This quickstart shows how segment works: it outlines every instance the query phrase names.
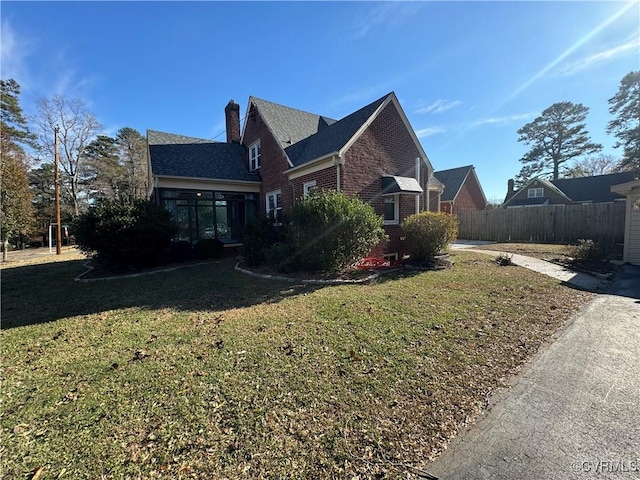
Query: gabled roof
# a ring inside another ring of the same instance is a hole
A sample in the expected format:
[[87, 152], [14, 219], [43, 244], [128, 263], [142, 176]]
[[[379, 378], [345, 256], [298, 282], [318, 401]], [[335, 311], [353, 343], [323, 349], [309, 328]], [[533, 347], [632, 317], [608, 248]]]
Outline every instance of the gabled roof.
[[247, 153], [245, 148], [240, 144], [215, 142], [209, 140], [162, 132], [148, 130], [147, 135], [152, 175], [158, 176], [215, 179], [223, 180], [260, 182], [258, 176], [247, 171]]
[[470, 165], [446, 170], [444, 170], [434, 172], [434, 176], [444, 185], [444, 190], [441, 197], [441, 202], [450, 201], [454, 201], [469, 173], [474, 169], [473, 165]]
[[298, 166], [310, 161], [338, 151], [347, 144], [358, 131], [373, 114], [392, 93], [390, 93], [338, 121], [319, 130], [312, 135], [284, 149], [294, 166]]
[[326, 127], [336, 122], [336, 120], [271, 102], [255, 97], [251, 96], [249, 100], [249, 112], [252, 104], [258, 109], [262, 118], [267, 124], [274, 136], [279, 141], [282, 148], [284, 149], [320, 131]]
[[552, 181], [555, 186], [562, 191], [574, 202], [609, 202], [623, 197], [618, 194], [611, 191], [611, 186], [622, 183], [633, 181], [635, 176], [634, 172], [622, 172], [612, 174], [584, 177], [560, 179]]
[[610, 190], [612, 186], [618, 184], [633, 181], [636, 175], [634, 172], [621, 172], [617, 173], [586, 177], [566, 178], [555, 180], [548, 180], [540, 178], [534, 178], [522, 188], [516, 191], [505, 199], [504, 206], [508, 205], [515, 206], [519, 201], [511, 200], [520, 192], [531, 187], [532, 182], [537, 181], [546, 187], [565, 197], [568, 201], [576, 203], [593, 202], [593, 203], [610, 202], [624, 197]]

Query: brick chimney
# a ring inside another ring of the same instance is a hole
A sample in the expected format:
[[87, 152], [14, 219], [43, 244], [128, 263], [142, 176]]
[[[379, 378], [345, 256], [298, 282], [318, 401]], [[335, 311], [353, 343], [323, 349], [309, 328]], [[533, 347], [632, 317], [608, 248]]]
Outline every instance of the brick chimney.
[[227, 143], [240, 143], [240, 120], [239, 113], [240, 109], [239, 105], [235, 103], [233, 99], [229, 101], [229, 102], [225, 108], [226, 132]]
[[514, 192], [514, 181], [513, 179], [509, 179], [508, 181], [508, 185], [507, 198], [512, 196]]

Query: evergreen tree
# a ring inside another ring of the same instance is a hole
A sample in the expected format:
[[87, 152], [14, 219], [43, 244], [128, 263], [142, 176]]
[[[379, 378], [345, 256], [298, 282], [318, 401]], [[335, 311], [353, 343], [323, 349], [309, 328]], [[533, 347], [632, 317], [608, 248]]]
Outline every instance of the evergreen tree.
[[619, 140], [613, 147], [623, 147], [623, 156], [619, 165], [620, 169], [631, 169], [640, 171], [640, 71], [632, 71], [622, 78], [617, 94], [608, 100], [610, 105], [609, 112], [617, 117], [608, 123], [607, 133], [613, 133]]
[[518, 141], [531, 146], [531, 150], [519, 160], [524, 164], [516, 179], [518, 185], [522, 186], [535, 176], [549, 176], [556, 181], [560, 175], [560, 167], [567, 162], [580, 156], [595, 153], [602, 149], [602, 145], [590, 142], [584, 122], [589, 109], [581, 104], [575, 104], [571, 102], [558, 102], [544, 110], [541, 115], [518, 130], [519, 137]]

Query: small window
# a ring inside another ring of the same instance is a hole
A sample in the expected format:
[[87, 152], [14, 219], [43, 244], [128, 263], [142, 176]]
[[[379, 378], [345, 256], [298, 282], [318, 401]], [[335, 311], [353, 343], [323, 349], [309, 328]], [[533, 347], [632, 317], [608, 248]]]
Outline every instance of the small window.
[[305, 196], [305, 197], [310, 193], [316, 188], [316, 180], [311, 180], [313, 181], [305, 182], [303, 185], [303, 196]]
[[266, 213], [269, 219], [276, 225], [282, 225], [282, 214], [281, 195], [281, 191], [274, 191], [266, 194]]
[[261, 149], [260, 140], [249, 147], [249, 167], [250, 171], [254, 171], [261, 167]]
[[383, 223], [386, 225], [398, 224], [399, 222], [398, 195], [393, 195], [389, 196], [384, 196], [384, 208]]
[[528, 198], [532, 198], [543, 197], [543, 190], [542, 186], [537, 188], [529, 188], [528, 191]]

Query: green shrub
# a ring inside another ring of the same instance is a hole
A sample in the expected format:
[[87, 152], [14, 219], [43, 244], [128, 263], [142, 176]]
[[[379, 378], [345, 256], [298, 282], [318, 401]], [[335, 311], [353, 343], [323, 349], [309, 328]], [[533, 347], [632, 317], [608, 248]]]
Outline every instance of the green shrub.
[[222, 256], [224, 245], [220, 240], [214, 239], [202, 239], [196, 243], [194, 247], [194, 251], [198, 258], [203, 259], [218, 259]]
[[405, 219], [402, 224], [402, 228], [405, 236], [404, 243], [406, 248], [412, 259], [420, 261], [432, 258], [439, 253], [445, 250], [449, 243], [456, 239], [458, 231], [458, 224], [456, 218], [446, 213], [441, 212], [437, 213], [433, 212], [422, 212], [410, 216]]
[[289, 214], [290, 222], [287, 241], [292, 256], [280, 267], [287, 270], [320, 271], [337, 271], [354, 263], [363, 257], [376, 245], [387, 238], [383, 228], [382, 218], [376, 214], [372, 206], [355, 197], [350, 197], [334, 190], [314, 191], [314, 192], [296, 203]]
[[256, 217], [249, 222], [245, 227], [241, 252], [246, 262], [249, 266], [256, 266], [272, 262], [267, 262], [267, 251], [274, 246], [284, 242], [286, 235], [286, 228], [283, 226], [274, 226], [271, 221], [266, 217]]
[[169, 212], [151, 202], [138, 200], [131, 203], [113, 202], [104, 202], [76, 218], [73, 225], [76, 241], [81, 251], [94, 256], [97, 261], [108, 268], [116, 271], [137, 270], [167, 262], [170, 258], [170, 241], [177, 230]]

